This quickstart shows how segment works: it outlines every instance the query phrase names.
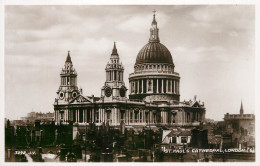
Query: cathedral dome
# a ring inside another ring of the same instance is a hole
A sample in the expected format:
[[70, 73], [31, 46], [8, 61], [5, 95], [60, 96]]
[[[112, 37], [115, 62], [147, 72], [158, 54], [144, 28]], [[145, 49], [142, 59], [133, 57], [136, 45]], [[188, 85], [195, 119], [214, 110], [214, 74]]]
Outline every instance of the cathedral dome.
[[164, 63], [173, 64], [173, 62], [172, 57], [170, 52], [164, 45], [159, 42], [153, 42], [149, 41], [149, 43], [144, 46], [140, 51], [137, 56], [135, 65], [145, 63]]
[[162, 63], [173, 64], [173, 62], [172, 57], [170, 52], [164, 45], [160, 43], [159, 34], [159, 30], [157, 26], [157, 22], [155, 18], [155, 14], [154, 13], [153, 19], [150, 30], [150, 36], [149, 41], [140, 51], [137, 56], [135, 65], [141, 64], [144, 63]]

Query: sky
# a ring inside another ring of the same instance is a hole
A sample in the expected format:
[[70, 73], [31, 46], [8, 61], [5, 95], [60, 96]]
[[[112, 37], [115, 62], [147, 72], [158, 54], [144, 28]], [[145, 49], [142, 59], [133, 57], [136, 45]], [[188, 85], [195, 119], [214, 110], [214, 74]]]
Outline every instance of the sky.
[[154, 8], [156, 12], [156, 19], [158, 23], [160, 41], [170, 50], [175, 66], [175, 71], [181, 75], [180, 86], [181, 101], [193, 99], [196, 94], [197, 99], [205, 103], [206, 111], [206, 118], [221, 120], [227, 112], [235, 114], [239, 112], [242, 99], [245, 113], [254, 113], [255, 99], [255, 72], [255, 44], [254, 35], [255, 27], [254, 6], [240, 5], [209, 5], [202, 6], [198, 5], [154, 6], [124, 6], [5, 6], [5, 117], [9, 119], [18, 119], [25, 116], [31, 111], [42, 112], [53, 112], [53, 105], [60, 82], [60, 72], [65, 62], [68, 50], [69, 50], [73, 64], [78, 74], [78, 86], [82, 88], [84, 95], [89, 96], [93, 94], [98, 97], [101, 95], [101, 89], [105, 81], [105, 67], [110, 57], [115, 40], [120, 58], [125, 68], [124, 79], [127, 87], [129, 87], [128, 78], [129, 74], [133, 72], [136, 57], [141, 48], [148, 42]]

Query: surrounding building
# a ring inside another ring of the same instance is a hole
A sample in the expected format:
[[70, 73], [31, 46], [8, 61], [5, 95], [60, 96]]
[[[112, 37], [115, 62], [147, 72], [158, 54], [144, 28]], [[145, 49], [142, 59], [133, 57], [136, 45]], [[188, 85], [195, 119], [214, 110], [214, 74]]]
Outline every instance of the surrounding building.
[[112, 126], [118, 127], [122, 121], [125, 124], [126, 128], [152, 126], [193, 126], [198, 125], [205, 120], [205, 111], [204, 103], [201, 103], [194, 98], [194, 101], [180, 101], [180, 75], [174, 71], [175, 66], [170, 52], [164, 45], [160, 43], [159, 32], [154, 14], [151, 26], [149, 42], [141, 49], [137, 56], [134, 71], [129, 77], [130, 89], [129, 100], [126, 95], [128, 90], [125, 85], [123, 77], [124, 72], [124, 68], [120, 59], [115, 43], [110, 57], [110, 61], [105, 68], [106, 74], [106, 79], [103, 87], [101, 87], [101, 96], [97, 98], [93, 96], [89, 97], [83, 95], [82, 90], [77, 87], [77, 72], [73, 66], [69, 51], [63, 68], [60, 75], [61, 80], [54, 105], [56, 124], [72, 122], [82, 125], [88, 125], [94, 121], [98, 127], [104, 123], [108, 123]]
[[163, 133], [161, 146], [163, 149], [164, 151], [167, 147], [167, 149], [176, 149], [183, 148], [183, 146], [188, 146], [189, 143], [190, 145], [191, 137], [191, 130], [175, 129], [171, 130], [164, 130]]
[[34, 112], [35, 111], [28, 113], [26, 117], [21, 117], [21, 120], [24, 121], [31, 123], [33, 123], [36, 121], [34, 120], [39, 120], [43, 122], [50, 122], [54, 120], [54, 113], [48, 112], [49, 113]]
[[228, 114], [230, 113], [225, 114], [224, 119], [225, 123], [225, 127], [226, 133], [231, 134], [232, 136], [232, 141], [233, 147], [240, 148], [254, 147], [255, 145], [255, 115], [253, 114], [244, 114], [244, 111], [242, 102], [241, 101], [240, 114]]

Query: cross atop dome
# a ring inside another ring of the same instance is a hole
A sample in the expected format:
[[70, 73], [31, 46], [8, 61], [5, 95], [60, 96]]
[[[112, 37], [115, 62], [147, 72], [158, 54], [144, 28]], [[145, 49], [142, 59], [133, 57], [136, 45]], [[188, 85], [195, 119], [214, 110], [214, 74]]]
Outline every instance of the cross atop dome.
[[153, 12], [155, 17], [156, 10], [154, 8]]

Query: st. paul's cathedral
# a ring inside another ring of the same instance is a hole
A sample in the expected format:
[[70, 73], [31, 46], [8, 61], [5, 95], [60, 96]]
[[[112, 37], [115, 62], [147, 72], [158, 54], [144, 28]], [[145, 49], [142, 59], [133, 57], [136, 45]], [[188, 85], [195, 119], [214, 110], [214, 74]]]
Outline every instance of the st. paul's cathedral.
[[179, 73], [175, 72], [175, 66], [170, 51], [160, 42], [159, 35], [159, 31], [154, 14], [150, 30], [150, 37], [148, 42], [138, 53], [134, 67], [134, 73], [129, 74], [129, 88], [125, 86], [124, 77], [124, 67], [120, 59], [115, 43], [108, 63], [105, 68], [106, 76], [104, 85], [101, 89], [101, 97], [87, 96], [82, 94], [82, 90], [77, 87], [77, 73], [74, 67], [69, 52], [63, 68], [60, 74], [60, 85], [57, 91], [57, 96], [54, 103], [55, 117], [56, 124], [67, 124], [71, 122], [78, 125], [88, 125], [94, 122], [98, 127], [104, 123], [117, 128], [123, 124], [127, 128], [161, 127], [162, 126], [172, 127], [183, 126], [190, 127], [199, 125], [205, 121], [205, 111], [204, 103], [197, 101], [195, 96], [194, 100], [184, 101], [180, 102], [180, 77]]

